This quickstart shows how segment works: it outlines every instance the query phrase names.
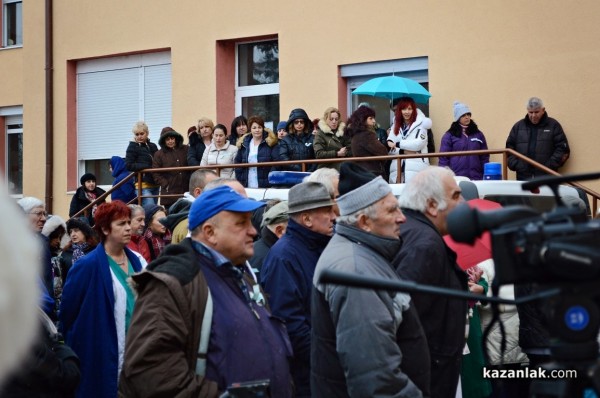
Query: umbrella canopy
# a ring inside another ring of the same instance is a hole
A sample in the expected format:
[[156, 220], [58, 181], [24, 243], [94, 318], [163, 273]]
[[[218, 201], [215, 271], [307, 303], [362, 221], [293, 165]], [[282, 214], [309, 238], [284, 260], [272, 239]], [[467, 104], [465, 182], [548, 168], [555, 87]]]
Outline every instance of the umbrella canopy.
[[352, 94], [357, 95], [367, 95], [377, 97], [386, 98], [392, 100], [406, 96], [413, 98], [415, 102], [426, 104], [431, 96], [431, 95], [425, 88], [415, 81], [410, 79], [404, 78], [397, 76], [387, 76], [370, 79], [354, 90]]
[[[450, 235], [445, 235], [444, 239], [446, 243], [457, 255], [457, 262], [461, 269], [466, 270], [480, 263], [485, 260], [492, 258], [492, 249], [490, 232], [485, 231], [482, 236], [476, 239], [473, 245], [463, 243], [459, 243], [453, 240]], [[498, 209], [502, 207], [500, 204], [489, 200], [481, 199], [474, 199], [467, 202], [470, 207], [482, 210], [489, 210]]]

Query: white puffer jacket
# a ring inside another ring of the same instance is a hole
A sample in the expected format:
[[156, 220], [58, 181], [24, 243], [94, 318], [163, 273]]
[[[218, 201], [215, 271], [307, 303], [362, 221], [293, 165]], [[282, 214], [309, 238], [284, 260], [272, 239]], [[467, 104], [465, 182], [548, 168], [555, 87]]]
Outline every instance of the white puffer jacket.
[[[415, 121], [404, 134], [401, 129], [396, 137], [394, 133], [394, 125], [392, 124], [389, 135], [387, 140], [393, 142], [397, 147], [390, 150], [389, 154], [400, 154], [400, 149], [407, 151], [422, 153], [427, 153], [428, 134], [427, 130], [432, 127], [432, 123], [431, 119], [427, 118], [421, 110], [417, 108], [417, 117]], [[412, 176], [428, 166], [429, 162], [429, 158], [415, 158], [404, 160], [404, 182], [408, 182]], [[389, 183], [397, 183], [397, 161], [392, 161], [390, 168], [390, 172]]]

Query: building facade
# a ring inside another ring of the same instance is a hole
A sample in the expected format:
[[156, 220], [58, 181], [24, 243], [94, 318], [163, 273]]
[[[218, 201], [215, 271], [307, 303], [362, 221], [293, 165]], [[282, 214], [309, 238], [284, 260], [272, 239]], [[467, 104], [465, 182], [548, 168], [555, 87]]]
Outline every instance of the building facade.
[[[93, 2], [82, 0], [1, 0], [0, 97], [0, 167], [14, 194], [47, 198], [54, 213], [66, 216], [69, 202], [83, 172], [95, 172], [103, 183], [110, 183], [107, 160], [114, 155], [124, 156], [134, 122], [144, 119], [150, 127], [150, 139], [157, 143], [161, 127], [170, 126], [183, 134], [203, 116], [228, 126], [236, 115], [262, 114], [270, 127], [287, 118], [291, 108], [303, 107], [311, 118], [321, 117], [328, 106], [339, 106], [345, 119], [361, 101], [369, 101], [376, 108], [378, 123], [387, 128], [391, 118], [386, 100], [352, 95], [352, 90], [372, 77], [394, 74], [413, 78], [427, 87], [433, 96], [424, 110], [432, 119], [437, 145], [452, 121], [452, 103], [457, 100], [468, 104], [479, 127], [487, 136], [489, 148], [503, 148], [511, 126], [526, 114], [525, 103], [531, 95], [544, 99], [548, 114], [561, 122], [569, 138], [572, 155], [563, 173], [597, 171], [596, 148], [588, 142], [594, 132], [588, 110], [595, 108], [600, 90], [600, 50], [597, 43], [600, 31], [595, 19], [600, 13], [600, 2], [584, 0], [570, 7], [557, 0], [540, 2], [509, 0], [440, 2], [416, 0], [362, 2], [351, 0], [341, 3], [310, 0], [294, 4], [270, 0], [254, 4], [235, 1], [218, 2], [181, 0], [172, 4], [151, 0]], [[600, 191], [597, 181], [588, 185]]]

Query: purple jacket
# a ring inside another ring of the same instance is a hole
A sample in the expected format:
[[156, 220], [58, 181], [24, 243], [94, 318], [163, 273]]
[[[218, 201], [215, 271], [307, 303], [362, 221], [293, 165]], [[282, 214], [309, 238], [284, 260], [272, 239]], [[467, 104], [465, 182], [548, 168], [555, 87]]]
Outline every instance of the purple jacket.
[[[441, 141], [440, 152], [454, 152], [459, 151], [482, 150], [488, 149], [486, 140], [484, 134], [479, 130], [473, 121], [467, 129], [467, 135], [463, 134], [460, 125], [455, 121], [449, 130], [444, 135]], [[447, 166], [458, 176], [464, 176], [474, 180], [479, 180], [483, 179], [483, 170], [484, 164], [489, 162], [489, 155], [481, 155], [477, 156], [465, 156], [443, 157], [439, 158], [439, 166], [443, 167]]]

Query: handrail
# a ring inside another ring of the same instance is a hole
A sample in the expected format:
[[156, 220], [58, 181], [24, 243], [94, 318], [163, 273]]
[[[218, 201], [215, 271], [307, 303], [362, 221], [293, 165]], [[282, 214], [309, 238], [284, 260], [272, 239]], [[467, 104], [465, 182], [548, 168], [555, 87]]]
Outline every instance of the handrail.
[[[295, 165], [300, 164], [302, 171], [306, 171], [306, 165], [315, 164], [339, 163], [346, 161], [359, 162], [377, 160], [389, 160], [396, 161], [399, 171], [402, 159], [451, 157], [458, 156], [469, 156], [501, 154], [503, 159], [502, 164], [502, 176], [504, 180], [508, 179], [508, 157], [513, 156], [550, 175], [560, 176], [561, 174], [510, 148], [495, 149], [451, 152], [440, 152], [428, 153], [360, 157], [340, 158], [332, 158], [270, 162], [215, 165], [176, 167], [150, 168], [141, 170], [137, 172], [133, 172], [94, 201], [73, 216], [78, 216], [109, 195], [114, 190], [124, 184], [136, 175], [138, 181], [142, 181], [143, 174], [152, 172], [193, 171], [200, 169], [207, 169], [216, 170], [219, 175], [222, 168], [239, 168]], [[569, 184], [582, 190], [592, 198], [592, 215], [596, 215], [600, 193], [575, 182], [569, 182]], [[181, 197], [183, 194], [155, 195], [142, 196], [141, 184], [138, 184], [138, 193], [137, 201], [140, 205], [144, 197]]]

